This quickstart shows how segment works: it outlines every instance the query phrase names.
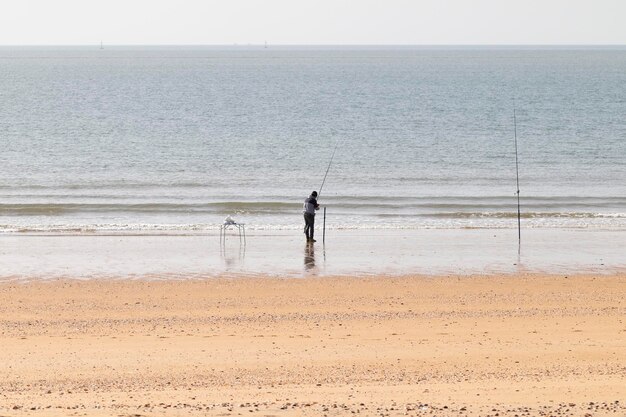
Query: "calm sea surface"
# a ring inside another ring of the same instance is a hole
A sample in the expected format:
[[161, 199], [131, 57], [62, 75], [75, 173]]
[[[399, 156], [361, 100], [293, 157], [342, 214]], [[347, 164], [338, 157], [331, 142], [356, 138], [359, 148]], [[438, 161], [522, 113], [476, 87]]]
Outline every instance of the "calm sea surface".
[[104, 48], [4, 48], [0, 49], [0, 231], [200, 231], [213, 229], [229, 215], [255, 229], [296, 229], [302, 227], [301, 204], [310, 191], [319, 188], [335, 146], [337, 150], [319, 201], [328, 209], [328, 225], [332, 228], [517, 228], [513, 104], [516, 108], [523, 227], [533, 228], [591, 228], [626, 229], [626, 49], [350, 48]]

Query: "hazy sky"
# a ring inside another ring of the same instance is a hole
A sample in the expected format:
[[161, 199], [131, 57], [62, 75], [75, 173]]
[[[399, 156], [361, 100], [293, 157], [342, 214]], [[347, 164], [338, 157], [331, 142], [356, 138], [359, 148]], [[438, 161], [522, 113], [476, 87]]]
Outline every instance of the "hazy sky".
[[242, 44], [267, 42], [271, 44], [626, 44], [626, 0], [338, 0], [177, 0], [2, 0], [0, 7], [0, 45], [38, 44], [95, 44], [102, 40], [107, 44]]

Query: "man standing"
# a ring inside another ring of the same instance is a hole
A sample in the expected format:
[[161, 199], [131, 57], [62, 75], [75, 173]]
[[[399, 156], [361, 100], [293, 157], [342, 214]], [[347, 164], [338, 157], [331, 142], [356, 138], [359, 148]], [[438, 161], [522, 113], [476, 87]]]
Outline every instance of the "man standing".
[[314, 237], [314, 229], [315, 211], [319, 209], [319, 205], [317, 199], [318, 193], [314, 190], [309, 197], [305, 200], [303, 208], [304, 219], [305, 223], [304, 232], [306, 236], [308, 242], [315, 242]]

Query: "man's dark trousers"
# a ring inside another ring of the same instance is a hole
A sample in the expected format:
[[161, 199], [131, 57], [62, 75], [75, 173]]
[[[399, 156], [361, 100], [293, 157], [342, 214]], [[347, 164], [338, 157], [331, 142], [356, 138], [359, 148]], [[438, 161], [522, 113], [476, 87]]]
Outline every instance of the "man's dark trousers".
[[305, 225], [304, 232], [306, 236], [307, 240], [309, 240], [313, 239], [314, 235], [314, 225], [315, 215], [310, 213], [304, 213], [304, 217]]

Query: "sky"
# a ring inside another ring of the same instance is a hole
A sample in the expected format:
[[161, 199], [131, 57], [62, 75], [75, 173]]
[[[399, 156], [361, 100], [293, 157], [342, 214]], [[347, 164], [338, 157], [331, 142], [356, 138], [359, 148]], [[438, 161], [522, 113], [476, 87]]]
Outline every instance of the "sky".
[[104, 43], [110, 45], [217, 45], [250, 44], [319, 45], [333, 44], [458, 45], [564, 44], [569, 45], [626, 44], [626, 0], [336, 0], [110, 0], [97, 2], [92, 0], [2, 0], [0, 7], [0, 45], [86, 45]]

